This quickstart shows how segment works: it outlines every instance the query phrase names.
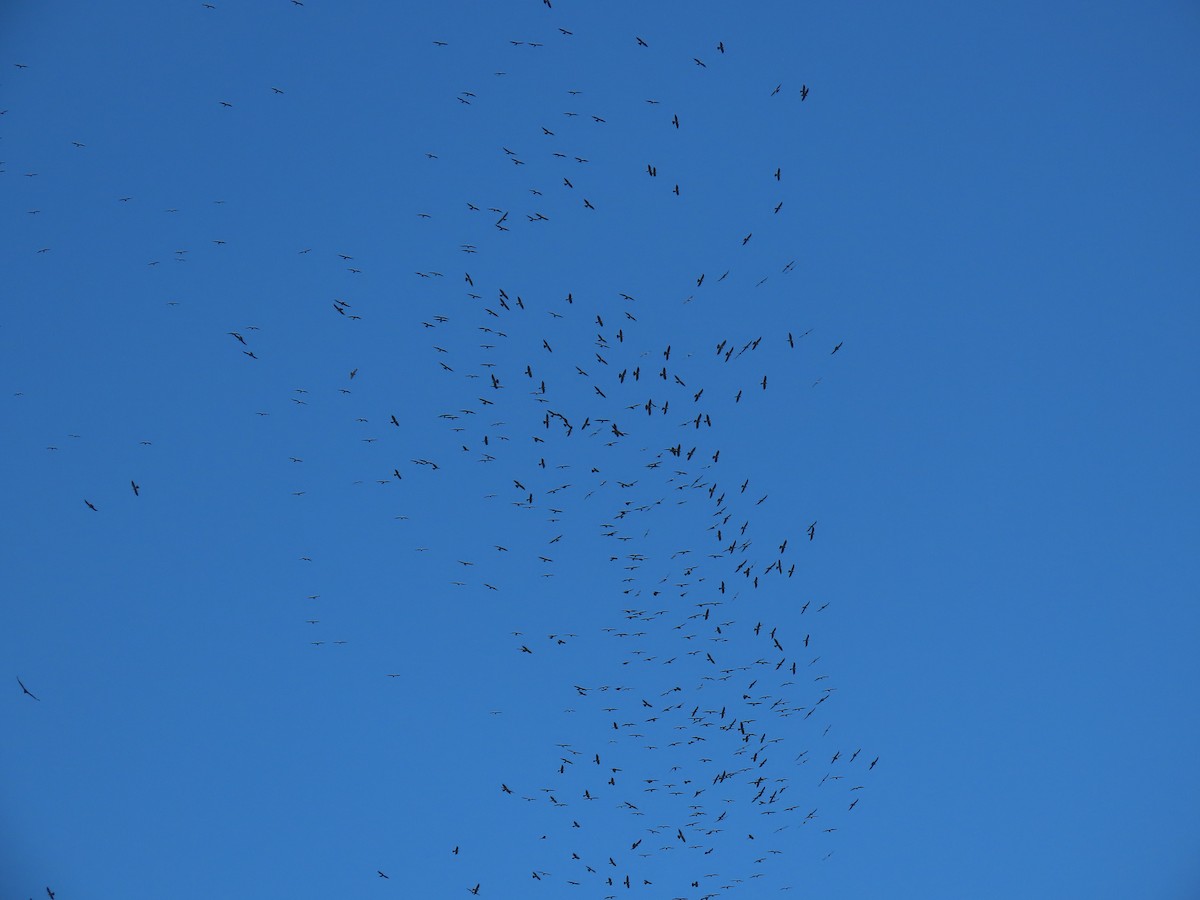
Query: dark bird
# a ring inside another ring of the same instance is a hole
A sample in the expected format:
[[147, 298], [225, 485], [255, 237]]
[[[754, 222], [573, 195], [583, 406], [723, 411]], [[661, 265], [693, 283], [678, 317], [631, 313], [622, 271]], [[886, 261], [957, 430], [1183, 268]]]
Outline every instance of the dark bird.
[[840, 349], [844, 342], [839, 342], [833, 349], [831, 352], [831, 355], [835, 353]]
[[131, 480], [131, 487], [135, 495], [138, 496], [140, 491], [140, 486]]
[[380, 878], [388, 879], [390, 880], [389, 876], [384, 873], [380, 870], [377, 870], [377, 873]]
[[40, 701], [40, 699], [30, 691], [28, 689], [23, 683], [19, 677], [17, 679], [18, 683], [22, 690], [24, 694], [29, 696], [35, 700]]
[[88, 508], [94, 511], [98, 511], [96, 507], [89, 501], [85, 499], [84, 501]]
[[806, 85], [802, 85], [801, 89], [800, 94], [801, 101], [804, 101], [808, 95], [809, 91]]
[[636, 37], [637, 44], [643, 47], [648, 47], [648, 44], [640, 37]]

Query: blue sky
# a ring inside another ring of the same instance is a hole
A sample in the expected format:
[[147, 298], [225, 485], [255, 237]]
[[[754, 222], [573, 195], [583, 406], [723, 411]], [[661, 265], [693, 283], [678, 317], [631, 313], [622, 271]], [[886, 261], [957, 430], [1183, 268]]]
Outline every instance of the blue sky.
[[382, 897], [606, 897], [1189, 898], [1200, 892], [1197, 748], [1197, 300], [1200, 278], [1197, 8], [1186, 3], [810, 4], [499, 2], [15, 2], [0, 9], [1, 379], [5, 699], [0, 897]]

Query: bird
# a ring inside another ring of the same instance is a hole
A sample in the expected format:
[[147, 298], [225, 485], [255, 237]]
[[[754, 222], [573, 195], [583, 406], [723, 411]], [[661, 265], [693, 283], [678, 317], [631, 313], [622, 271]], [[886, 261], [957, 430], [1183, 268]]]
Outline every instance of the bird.
[[140, 490], [140, 486], [131, 480], [130, 484], [135, 496], [139, 496]]
[[88, 500], [84, 498], [84, 502], [88, 508], [94, 511], [98, 511], [97, 507]]
[[18, 683], [22, 690], [24, 695], [31, 697], [34, 701], [40, 701], [40, 698], [33, 694], [23, 683], [21, 679], [18, 676], [17, 679]]

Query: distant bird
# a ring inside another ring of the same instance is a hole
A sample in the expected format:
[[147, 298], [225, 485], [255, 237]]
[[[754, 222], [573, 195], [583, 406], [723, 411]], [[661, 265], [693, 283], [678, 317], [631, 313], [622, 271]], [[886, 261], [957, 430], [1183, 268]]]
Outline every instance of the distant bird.
[[40, 698], [33, 694], [23, 683], [19, 677], [17, 677], [18, 683], [22, 690], [24, 695], [28, 695], [33, 699], [40, 702]]
[[131, 487], [135, 495], [135, 496], [139, 496], [140, 486], [131, 480]]
[[801, 101], [804, 101], [808, 95], [809, 91], [806, 85], [802, 85], [801, 89], [800, 94]]
[[94, 511], [98, 511], [97, 509], [89, 500], [85, 499], [84, 501], [88, 508]]
[[380, 870], [377, 870], [377, 873], [380, 878], [388, 879], [390, 880], [389, 876], [384, 873]]

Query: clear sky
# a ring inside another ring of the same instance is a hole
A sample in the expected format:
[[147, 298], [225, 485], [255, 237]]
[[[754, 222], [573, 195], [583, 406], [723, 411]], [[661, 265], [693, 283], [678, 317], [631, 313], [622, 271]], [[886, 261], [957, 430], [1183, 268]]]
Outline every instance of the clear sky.
[[3, 736], [0, 746], [0, 898], [205, 898], [532, 898], [1194, 898], [1200, 895], [1197, 409], [1200, 278], [1200, 12], [1189, 2], [844, 3], [449, 0], [445, 2], [10, 0], [0, 5], [0, 359]]

